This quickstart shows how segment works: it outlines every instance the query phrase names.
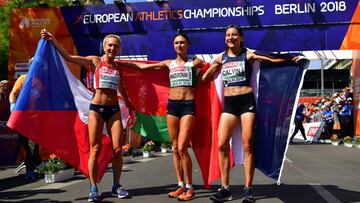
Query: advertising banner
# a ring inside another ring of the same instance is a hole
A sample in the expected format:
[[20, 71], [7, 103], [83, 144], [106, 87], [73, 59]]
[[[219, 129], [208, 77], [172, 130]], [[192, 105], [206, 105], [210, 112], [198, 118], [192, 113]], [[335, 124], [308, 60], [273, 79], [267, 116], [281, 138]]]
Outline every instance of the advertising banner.
[[[305, 135], [307, 139], [308, 140], [312, 142], [318, 142], [319, 136], [320, 136], [323, 129], [324, 123], [322, 122], [314, 122], [310, 123], [304, 123], [303, 126], [305, 130]], [[297, 139], [301, 139], [302, 140], [304, 139], [300, 131], [295, 135], [296, 140]], [[290, 132], [292, 133], [295, 129], [295, 125], [291, 125], [291, 129]]]
[[[8, 79], [11, 81], [15, 79], [20, 75], [28, 71], [29, 66], [28, 62], [34, 55], [40, 35], [40, 30], [44, 28], [50, 30], [66, 49], [69, 53], [73, 54], [77, 53], [70, 34], [67, 31], [66, 24], [65, 26], [61, 12], [59, 8], [54, 7], [52, 8], [38, 8], [18, 9], [14, 9], [11, 20], [10, 35], [10, 44], [8, 70]], [[73, 65], [70, 65], [72, 72], [76, 75], [80, 75], [80, 70]]]
[[95, 28], [103, 33], [108, 32], [126, 33], [127, 32], [143, 32], [149, 30], [197, 29], [224, 27], [230, 24], [235, 24], [245, 27], [265, 27], [280, 26], [287, 27], [291, 25], [326, 25], [350, 23], [357, 5], [359, 1], [343, 1], [339, 0], [333, 1], [320, 0], [310, 1], [300, 1], [296, 2], [289, 0], [266, 1], [262, 0], [248, 1], [198, 1], [190, 2], [186, 1], [152, 2], [136, 3], [131, 4], [127, 3], [119, 5], [112, 4], [97, 6], [71, 7], [63, 7], [62, 12], [69, 29], [71, 33], [85, 34], [94, 33]]
[[[122, 55], [146, 55], [149, 60], [162, 60], [174, 57], [172, 42], [174, 34], [179, 30], [187, 33], [191, 42], [188, 54], [213, 54], [222, 52], [225, 46], [224, 41], [224, 31], [226, 26], [233, 24], [241, 26], [244, 30], [246, 46], [252, 49], [279, 52], [283, 51], [355, 49], [360, 49], [360, 45], [355, 38], [359, 29], [360, 15], [358, 0], [350, 1], [329, 1], [325, 0], [299, 1], [282, 0], [274, 1], [257, 0], [251, 1], [240, 0], [236, 1], [195, 0], [191, 1], [148, 2], [64, 7], [42, 8], [14, 9], [11, 24], [10, 53], [8, 71], [10, 81], [17, 75], [14, 67], [26, 62], [33, 55], [40, 31], [43, 27], [52, 32], [70, 53], [77, 53], [81, 55], [98, 55], [102, 53], [102, 39], [106, 34], [113, 33], [120, 35], [122, 39]], [[74, 67], [71, 71], [79, 76], [79, 69]]]

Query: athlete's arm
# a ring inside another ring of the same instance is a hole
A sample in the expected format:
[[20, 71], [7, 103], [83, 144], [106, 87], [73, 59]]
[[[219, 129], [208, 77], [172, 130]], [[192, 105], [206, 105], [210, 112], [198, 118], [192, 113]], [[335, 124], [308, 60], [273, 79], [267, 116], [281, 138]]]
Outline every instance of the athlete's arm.
[[127, 66], [134, 69], [138, 69], [142, 70], [151, 69], [155, 70], [160, 69], [165, 69], [169, 67], [170, 65], [171, 60], [166, 60], [156, 63], [147, 64], [141, 63], [129, 62], [125, 62], [119, 61], [120, 64], [123, 65]]
[[218, 71], [221, 65], [221, 59], [222, 55], [218, 55], [214, 62], [213, 62], [204, 74], [203, 73], [202, 80], [207, 80], [214, 75], [215, 72]]
[[59, 52], [64, 58], [66, 60], [70, 62], [75, 63], [82, 66], [86, 66], [91, 65], [91, 66], [96, 65], [94, 66], [98, 65], [99, 57], [97, 56], [86, 56], [86, 57], [75, 55], [71, 55], [56, 39], [53, 35], [45, 29], [42, 29], [40, 33], [42, 38], [46, 40], [51, 41]]
[[288, 58], [273, 58], [268, 56], [260, 55], [257, 54], [252, 51], [247, 51], [247, 59], [251, 61], [256, 61], [268, 63], [283, 63], [291, 61], [293, 61], [295, 62], [299, 60], [299, 56], [296, 56], [292, 58], [291, 59], [290, 61]]

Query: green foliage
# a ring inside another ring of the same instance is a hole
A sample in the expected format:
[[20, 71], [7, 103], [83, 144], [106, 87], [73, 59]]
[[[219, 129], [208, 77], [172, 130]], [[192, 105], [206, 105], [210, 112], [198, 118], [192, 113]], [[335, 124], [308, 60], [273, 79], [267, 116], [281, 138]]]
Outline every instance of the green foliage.
[[161, 143], [161, 148], [170, 148], [172, 146], [170, 144], [166, 143]]
[[343, 143], [351, 143], [352, 142], [352, 138], [348, 137], [345, 137], [343, 141], [345, 142]]
[[40, 169], [40, 173], [55, 173], [61, 170], [63, 170], [68, 168], [71, 167], [67, 164], [61, 159], [57, 157], [53, 158], [50, 158], [46, 164]]
[[360, 138], [357, 138], [355, 141], [356, 146], [357, 145], [360, 145]]
[[148, 142], [147, 142], [142, 149], [142, 151], [148, 151], [146, 152], [155, 151], [155, 144], [151, 142], [152, 143]]

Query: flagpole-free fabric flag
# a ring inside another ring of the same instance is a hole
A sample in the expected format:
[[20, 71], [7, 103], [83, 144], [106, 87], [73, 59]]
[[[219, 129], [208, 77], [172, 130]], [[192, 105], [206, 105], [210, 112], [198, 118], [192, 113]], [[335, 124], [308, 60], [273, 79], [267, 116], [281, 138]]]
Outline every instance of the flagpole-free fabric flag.
[[[88, 162], [90, 145], [88, 135], [87, 119], [92, 92], [86, 89], [77, 78], [72, 75], [64, 61], [52, 44], [52, 43], [42, 39], [39, 42], [35, 55], [24, 84], [18, 97], [15, 107], [8, 122], [9, 127], [39, 144], [48, 151], [58, 156], [87, 176], [88, 176]], [[112, 152], [109, 137], [105, 135], [102, 138], [102, 147], [98, 162], [99, 166], [98, 171], [98, 182], [104, 173], [112, 156]]]
[[301, 60], [297, 63], [291, 63], [281, 64], [281, 66], [274, 64], [260, 64], [261, 69], [259, 76], [257, 104], [258, 109], [256, 126], [255, 149], [255, 157], [256, 167], [267, 176], [277, 180], [280, 184], [281, 172], [288, 143], [288, 137], [291, 123], [293, 119], [296, 108], [296, 104], [303, 81], [304, 76], [309, 62], [308, 60]]
[[[294, 104], [301, 82], [303, 71], [307, 64], [305, 63], [265, 64], [255, 63], [253, 70], [252, 86], [253, 86], [258, 105], [257, 129], [255, 137], [256, 141], [256, 165], [264, 174], [275, 179], [279, 177], [279, 173], [284, 155], [285, 151], [287, 137]], [[164, 70], [140, 71], [129, 69], [124, 69], [123, 79], [130, 98], [135, 108], [137, 117], [134, 127], [140, 134], [145, 135], [151, 139], [162, 142], [166, 142], [170, 141], [166, 124], [166, 110], [169, 87], [168, 71]], [[200, 167], [205, 186], [207, 187], [214, 181], [220, 177], [217, 142], [218, 124], [222, 110], [223, 96], [223, 88], [221, 75], [216, 75], [212, 81], [200, 83], [195, 87], [196, 125], [191, 136], [191, 145]], [[242, 164], [243, 160], [243, 152], [241, 136], [240, 122], [238, 127], [231, 140], [231, 159], [232, 165], [237, 164]], [[271, 57], [280, 57], [278, 54]]]
[[[136, 131], [143, 136], [151, 140], [168, 143], [171, 143], [167, 128], [166, 118], [169, 87], [168, 70], [149, 70], [141, 71], [123, 67], [122, 70], [122, 77], [128, 97], [130, 98], [132, 104], [136, 111], [136, 121], [132, 129]], [[154, 63], [150, 61], [135, 61], [138, 63]]]

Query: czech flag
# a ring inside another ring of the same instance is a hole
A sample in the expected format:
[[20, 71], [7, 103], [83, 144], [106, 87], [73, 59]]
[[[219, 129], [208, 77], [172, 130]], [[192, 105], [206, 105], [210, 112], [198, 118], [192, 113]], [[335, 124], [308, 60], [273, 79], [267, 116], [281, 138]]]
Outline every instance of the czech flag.
[[[59, 54], [51, 42], [41, 39], [39, 42], [35, 55], [24, 84], [18, 97], [14, 110], [9, 118], [8, 125], [10, 128], [34, 141], [43, 147], [48, 151], [55, 154], [87, 176], [88, 176], [88, 162], [90, 146], [89, 141], [87, 124], [89, 107], [92, 96], [92, 92], [85, 88], [77, 78], [72, 75], [67, 66], [64, 60]], [[109, 136], [102, 136], [102, 147], [98, 162], [99, 166], [98, 171], [98, 181], [101, 179], [111, 159], [112, 153]]]

